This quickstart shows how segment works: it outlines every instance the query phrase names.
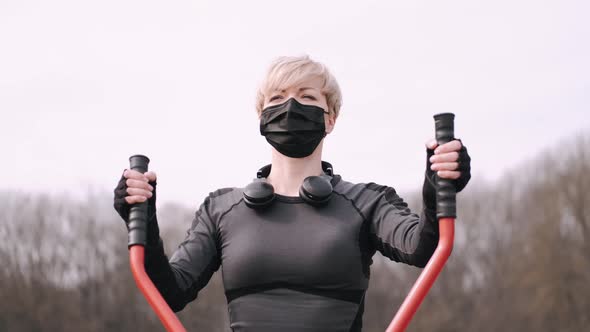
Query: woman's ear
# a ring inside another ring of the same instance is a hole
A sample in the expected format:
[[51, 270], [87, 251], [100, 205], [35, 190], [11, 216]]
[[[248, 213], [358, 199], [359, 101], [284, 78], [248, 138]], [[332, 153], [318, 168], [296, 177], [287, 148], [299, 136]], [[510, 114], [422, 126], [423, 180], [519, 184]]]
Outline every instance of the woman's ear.
[[336, 119], [333, 113], [329, 113], [331, 114], [328, 114], [325, 125], [326, 127], [326, 133], [329, 134], [333, 131], [335, 125]]

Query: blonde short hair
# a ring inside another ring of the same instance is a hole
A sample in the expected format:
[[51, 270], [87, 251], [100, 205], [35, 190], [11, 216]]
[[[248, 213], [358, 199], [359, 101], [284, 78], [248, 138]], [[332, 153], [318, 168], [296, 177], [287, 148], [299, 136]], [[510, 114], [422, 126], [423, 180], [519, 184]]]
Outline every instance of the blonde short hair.
[[260, 86], [256, 98], [256, 109], [259, 117], [263, 108], [265, 97], [271, 92], [277, 90], [282, 90], [298, 84], [311, 77], [320, 77], [324, 82], [321, 92], [325, 95], [330, 114], [337, 118], [342, 104], [342, 98], [339, 86], [335, 78], [330, 72], [326, 66], [319, 62], [312, 60], [308, 55], [304, 56], [284, 56], [276, 58], [271, 64], [267, 72], [265, 79]]

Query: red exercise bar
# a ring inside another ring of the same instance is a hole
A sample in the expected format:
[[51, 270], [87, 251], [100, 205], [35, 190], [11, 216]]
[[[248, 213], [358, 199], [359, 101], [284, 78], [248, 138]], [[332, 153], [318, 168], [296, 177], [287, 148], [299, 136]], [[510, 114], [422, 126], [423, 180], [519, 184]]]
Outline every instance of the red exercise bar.
[[438, 276], [451, 253], [454, 239], [454, 224], [455, 218], [439, 218], [439, 241], [436, 250], [417, 280], [392, 321], [385, 332], [400, 332], [404, 331], [415, 313]]
[[162, 323], [168, 332], [186, 332], [186, 330], [178, 319], [175, 313], [170, 308], [150, 279], [148, 275], [146, 274], [144, 266], [144, 247], [140, 245], [134, 245], [129, 248], [130, 256], [130, 263], [132, 272], [137, 285], [146, 298], [151, 307], [153, 308]]

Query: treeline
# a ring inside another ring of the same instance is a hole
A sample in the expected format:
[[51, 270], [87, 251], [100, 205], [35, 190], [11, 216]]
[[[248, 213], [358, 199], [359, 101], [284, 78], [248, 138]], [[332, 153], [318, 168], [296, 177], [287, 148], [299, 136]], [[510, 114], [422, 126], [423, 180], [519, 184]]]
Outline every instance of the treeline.
[[[542, 153], [538, 158], [507, 174], [498, 183], [486, 184], [475, 180], [460, 196], [455, 248], [450, 260], [409, 327], [408, 331], [586, 331], [590, 325], [590, 136], [579, 136]], [[128, 265], [125, 226], [113, 210], [110, 195], [90, 195], [83, 201], [68, 198], [5, 192], [0, 197], [0, 331], [163, 331], [161, 325], [135, 286]], [[386, 261], [377, 255], [371, 271], [371, 285], [365, 301], [364, 332], [384, 331], [418, 274], [418, 269]], [[218, 272], [195, 301], [178, 314], [189, 331], [228, 331], [228, 313], [221, 279]], [[158, 211], [168, 254], [181, 241], [195, 211], [169, 204]], [[409, 202], [418, 202], [416, 194]]]

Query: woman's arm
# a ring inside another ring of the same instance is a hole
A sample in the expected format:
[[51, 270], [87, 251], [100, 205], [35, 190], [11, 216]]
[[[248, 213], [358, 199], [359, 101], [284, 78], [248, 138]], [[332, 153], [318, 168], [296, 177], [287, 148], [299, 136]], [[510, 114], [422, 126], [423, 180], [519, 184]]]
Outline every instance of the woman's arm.
[[453, 179], [458, 193], [464, 188], [470, 179], [470, 158], [467, 151], [460, 140], [455, 140], [437, 147], [436, 141], [427, 143], [427, 164], [422, 194], [423, 202], [420, 216], [411, 212], [406, 203], [397, 194], [393, 188], [374, 185], [379, 193], [375, 199], [376, 203], [372, 211], [370, 225], [370, 238], [376, 249], [380, 251], [383, 255], [393, 260], [420, 267], [424, 267], [434, 252], [438, 243], [438, 221], [436, 217], [435, 172], [441, 177]]
[[375, 249], [381, 252], [384, 256], [396, 261], [420, 267], [424, 267], [433, 253], [438, 243], [438, 225], [435, 210], [429, 207], [430, 203], [425, 202], [420, 216], [410, 211], [407, 204], [391, 187], [369, 184], [368, 188], [377, 192], [374, 208], [369, 221], [369, 238]]
[[209, 197], [196, 213], [191, 226], [184, 241], [179, 246], [169, 261], [165, 254], [161, 238], [155, 245], [146, 246], [146, 254], [145, 265], [146, 271], [162, 295], [173, 311], [179, 311], [196, 298], [199, 292], [208, 282], [213, 274], [220, 267], [220, 255], [216, 241], [217, 228], [206, 212], [209, 201]]
[[152, 171], [144, 174], [134, 171], [126, 170], [114, 191], [114, 205], [115, 209], [127, 224], [129, 220], [129, 213], [130, 205], [139, 202], [148, 201], [148, 230], [147, 243], [145, 247], [145, 266], [146, 272], [173, 311], [180, 311], [190, 302], [196, 298], [198, 291], [206, 285], [214, 272], [219, 268], [220, 262], [216, 241], [217, 228], [209, 213], [211, 195], [207, 198], [196, 213], [191, 226], [184, 241], [180, 244], [170, 260], [166, 257], [160, 236], [156, 212], [156, 175]]

